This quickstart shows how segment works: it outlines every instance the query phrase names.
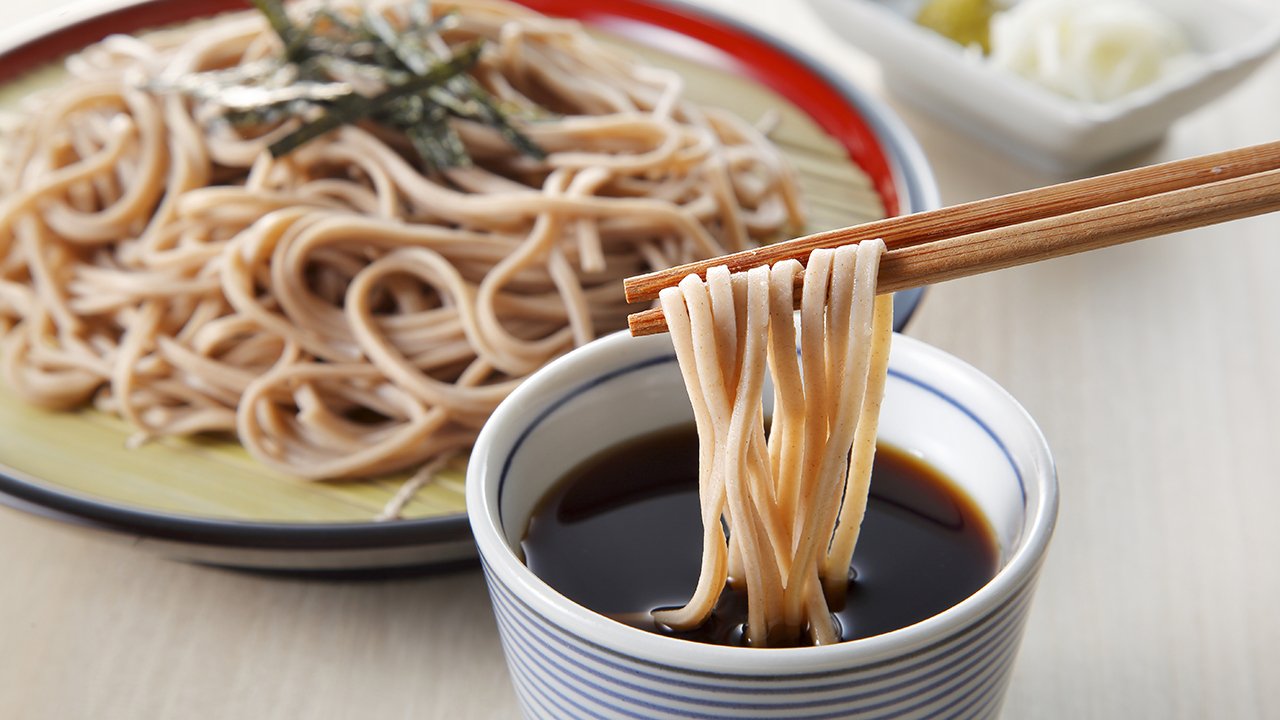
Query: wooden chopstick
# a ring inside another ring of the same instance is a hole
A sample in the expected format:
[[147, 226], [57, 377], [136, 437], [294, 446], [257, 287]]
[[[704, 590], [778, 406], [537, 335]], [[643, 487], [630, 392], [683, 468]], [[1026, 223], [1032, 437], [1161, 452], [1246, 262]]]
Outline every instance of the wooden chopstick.
[[[977, 202], [845, 228], [628, 279], [628, 299], [649, 299], [694, 271], [704, 276], [706, 268], [727, 263], [734, 272], [791, 257], [804, 261], [813, 248], [830, 247], [882, 236], [889, 248], [881, 264], [878, 287], [881, 292], [890, 292], [1259, 214], [1280, 210], [1280, 141], [1057, 185]], [[632, 314], [628, 319], [633, 336], [666, 331], [660, 309]]]
[[820, 232], [789, 241], [743, 251], [629, 278], [623, 282], [627, 302], [641, 302], [655, 299], [662, 288], [676, 284], [687, 275], [696, 273], [705, 278], [707, 268], [726, 264], [732, 273], [794, 257], [803, 262], [813, 249], [838, 246], [873, 238], [882, 238], [890, 250], [1062, 214], [1280, 168], [1280, 140], [1269, 143], [1093, 177], [914, 214], [884, 219], [856, 226]]

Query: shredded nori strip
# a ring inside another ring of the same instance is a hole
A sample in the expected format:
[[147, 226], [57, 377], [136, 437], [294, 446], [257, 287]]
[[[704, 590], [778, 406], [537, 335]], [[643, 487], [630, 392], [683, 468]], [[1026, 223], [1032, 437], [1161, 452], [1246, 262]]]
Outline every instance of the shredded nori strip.
[[371, 98], [354, 93], [334, 101], [325, 115], [305, 124], [297, 130], [271, 144], [269, 148], [274, 157], [282, 156], [310, 140], [344, 124], [354, 122], [382, 109], [403, 98], [425, 90], [467, 70], [477, 61], [482, 48], [481, 43], [476, 42], [469, 45], [450, 60], [436, 64], [428, 72], [394, 86]]
[[407, 127], [407, 135], [417, 152], [433, 167], [453, 167], [469, 165], [471, 161], [459, 136], [449, 125], [446, 111], [438, 105], [424, 109], [420, 121]]
[[252, 4], [265, 16], [272, 28], [280, 38], [284, 45], [286, 58], [295, 62], [301, 59], [305, 38], [291, 20], [284, 8], [282, 0], [252, 0]]
[[[288, 15], [281, 0], [251, 0], [284, 45], [284, 58], [254, 62], [251, 70], [219, 70], [196, 74], [154, 89], [179, 91], [223, 106], [223, 116], [232, 124], [264, 124], [321, 113], [269, 147], [276, 158], [342, 125], [368, 120], [402, 132], [427, 168], [440, 170], [472, 163], [461, 138], [450, 123], [451, 118], [465, 119], [492, 128], [517, 151], [536, 159], [545, 159], [545, 152], [510, 121], [507, 110], [468, 71], [477, 63], [484, 40], [473, 41], [443, 58], [432, 50], [426, 38], [445, 29], [455, 16], [448, 12], [432, 20], [429, 1], [417, 0], [410, 6], [409, 26], [400, 32], [380, 13], [366, 9], [358, 19], [322, 7], [303, 24], [295, 23]], [[541, 109], [512, 108], [527, 118], [545, 115]], [[360, 88], [382, 88], [370, 96], [360, 93]]]

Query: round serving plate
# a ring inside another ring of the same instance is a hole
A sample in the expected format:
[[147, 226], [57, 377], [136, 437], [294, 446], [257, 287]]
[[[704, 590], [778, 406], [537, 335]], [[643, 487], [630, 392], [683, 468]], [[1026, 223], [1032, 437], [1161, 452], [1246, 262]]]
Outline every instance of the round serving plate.
[[[53, 413], [31, 408], [0, 388], [0, 502], [180, 560], [257, 571], [342, 575], [435, 569], [468, 562], [476, 556], [463, 507], [463, 465], [452, 466], [413, 498], [400, 520], [379, 523], [373, 519], [404, 480], [403, 475], [352, 483], [310, 483], [263, 469], [234, 441], [168, 438], [127, 450], [128, 427], [121, 420], [93, 411]], [[937, 188], [921, 150], [898, 119], [884, 105], [799, 52], [726, 17], [681, 4], [651, 0], [613, 0], [607, 4], [572, 0], [526, 0], [522, 3], [549, 15], [578, 19], [608, 43], [618, 45], [684, 75], [687, 96], [700, 103], [724, 107], [750, 120], [775, 111], [781, 119], [771, 136], [798, 169], [812, 231], [862, 222], [858, 209], [877, 204], [889, 215], [927, 210], [938, 206]], [[110, 0], [88, 3], [0, 34], [0, 107], [12, 108], [27, 92], [60, 80], [62, 58], [110, 34], [137, 33], [246, 8], [240, 0]], [[894, 326], [901, 330], [920, 300], [920, 290], [898, 294]]]

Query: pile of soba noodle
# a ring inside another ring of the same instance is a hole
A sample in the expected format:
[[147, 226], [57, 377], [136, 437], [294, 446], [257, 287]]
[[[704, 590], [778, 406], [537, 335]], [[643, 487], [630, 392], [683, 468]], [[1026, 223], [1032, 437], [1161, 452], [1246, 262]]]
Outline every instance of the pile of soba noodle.
[[[0, 163], [0, 315], [4, 383], [29, 403], [56, 410], [91, 405], [124, 418], [136, 429], [135, 442], [166, 435], [233, 433], [260, 462], [304, 478], [350, 478], [414, 467], [468, 447], [493, 408], [526, 376], [551, 358], [625, 324], [622, 277], [741, 248], [778, 236], [799, 221], [794, 180], [779, 154], [755, 128], [727, 113], [682, 100], [682, 78], [600, 45], [573, 22], [549, 19], [504, 3], [461, 0], [428, 11], [455, 15], [422, 41], [440, 58], [479, 38], [486, 42], [470, 76], [513, 113], [521, 131], [546, 152], [545, 160], [521, 154], [490, 126], [450, 119], [473, 164], [425, 173], [405, 137], [367, 122], [344, 126], [276, 159], [265, 148], [301, 123], [292, 118], [250, 131], [229, 122], [215, 102], [172, 91], [188, 73], [244, 66], [281, 54], [281, 42], [259, 14], [236, 14], [184, 30], [108, 39], [69, 59], [70, 81], [29, 101], [0, 142], [7, 152]], [[395, 28], [406, 28], [408, 10], [392, 4], [376, 8]], [[358, 16], [365, 4], [328, 3], [336, 15]]]
[[[655, 611], [655, 620], [680, 631], [696, 628], [708, 619], [728, 581], [746, 590], [748, 605], [745, 641], [752, 646], [794, 645], [806, 635], [816, 645], [840, 640], [830, 608], [841, 606], [848, 586], [851, 560], [866, 506], [892, 332], [892, 295], [875, 296], [882, 240], [813, 252], [803, 270], [795, 259], [733, 275], [723, 266], [710, 269], [705, 282], [694, 274], [661, 293], [661, 302], [694, 411], [699, 441], [699, 492], [704, 533], [701, 575], [691, 600], [681, 609]], [[766, 365], [773, 380], [773, 413], [766, 437], [763, 396]], [[792, 284], [804, 272], [797, 345]]]

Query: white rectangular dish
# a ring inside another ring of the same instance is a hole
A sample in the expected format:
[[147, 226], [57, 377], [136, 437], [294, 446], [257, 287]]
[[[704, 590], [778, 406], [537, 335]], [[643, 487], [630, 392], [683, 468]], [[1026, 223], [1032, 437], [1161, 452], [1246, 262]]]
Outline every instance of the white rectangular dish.
[[1107, 103], [1084, 103], [1058, 95], [988, 61], [978, 54], [912, 21], [923, 0], [807, 0], [835, 33], [880, 61], [886, 85], [897, 97], [1032, 165], [1062, 174], [1081, 174], [1107, 160], [1158, 141], [1178, 118], [1222, 95], [1246, 77], [1280, 46], [1280, 4], [1270, 0], [1148, 0], [1149, 4], [1183, 27], [1195, 56], [1185, 69]]

